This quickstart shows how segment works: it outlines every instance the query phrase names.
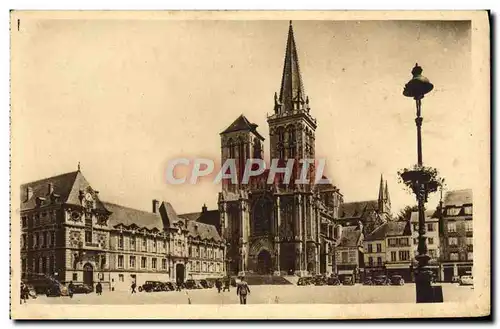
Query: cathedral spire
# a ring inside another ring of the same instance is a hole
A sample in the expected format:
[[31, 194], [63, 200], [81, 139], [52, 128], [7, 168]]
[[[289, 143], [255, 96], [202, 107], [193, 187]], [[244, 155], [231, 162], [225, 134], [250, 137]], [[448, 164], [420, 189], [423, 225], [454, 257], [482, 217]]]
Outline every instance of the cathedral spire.
[[387, 179], [385, 182], [385, 190], [384, 192], [386, 201], [388, 202], [386, 203], [390, 203], [390, 198], [389, 193]]
[[279, 101], [282, 105], [281, 112], [293, 111], [295, 109], [303, 109], [306, 98], [300, 72], [297, 51], [294, 35], [292, 21], [290, 21], [284, 64]]
[[385, 199], [385, 194], [384, 185], [383, 174], [381, 174], [380, 179], [379, 189], [379, 193], [378, 198], [379, 202], [383, 202]]

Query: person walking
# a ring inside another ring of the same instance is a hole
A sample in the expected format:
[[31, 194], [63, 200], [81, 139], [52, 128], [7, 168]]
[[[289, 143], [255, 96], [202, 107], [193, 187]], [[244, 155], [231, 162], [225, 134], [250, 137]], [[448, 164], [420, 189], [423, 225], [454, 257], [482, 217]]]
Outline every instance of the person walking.
[[136, 292], [136, 282], [134, 281], [131, 286], [131, 294], [137, 293]]
[[231, 281], [230, 276], [227, 276], [224, 280], [224, 285], [223, 292], [228, 291], [230, 291], [230, 285]]
[[241, 277], [237, 287], [237, 295], [239, 295], [240, 299], [240, 304], [247, 304], [247, 295], [250, 294], [250, 290], [248, 285], [244, 277]]
[[21, 304], [26, 303], [26, 299], [28, 299], [29, 295], [29, 290], [27, 286], [24, 282], [21, 282], [20, 293], [21, 300], [20, 301]]
[[222, 287], [222, 283], [220, 279], [218, 277], [215, 282], [215, 285], [217, 289], [219, 294], [220, 294]]
[[73, 298], [74, 290], [74, 285], [72, 281], [71, 280], [68, 286], [68, 293], [70, 298]]
[[99, 281], [96, 285], [96, 291], [97, 295], [102, 295], [102, 285]]

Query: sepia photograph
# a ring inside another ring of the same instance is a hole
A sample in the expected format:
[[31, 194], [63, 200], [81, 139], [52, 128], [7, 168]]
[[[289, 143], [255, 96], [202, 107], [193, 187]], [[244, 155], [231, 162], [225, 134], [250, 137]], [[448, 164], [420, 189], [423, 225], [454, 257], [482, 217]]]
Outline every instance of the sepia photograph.
[[321, 318], [336, 319], [488, 316], [490, 312], [490, 184], [489, 24], [487, 12], [173, 12], [11, 11], [11, 312], [13, 319], [124, 318], [241, 318], [268, 319]]

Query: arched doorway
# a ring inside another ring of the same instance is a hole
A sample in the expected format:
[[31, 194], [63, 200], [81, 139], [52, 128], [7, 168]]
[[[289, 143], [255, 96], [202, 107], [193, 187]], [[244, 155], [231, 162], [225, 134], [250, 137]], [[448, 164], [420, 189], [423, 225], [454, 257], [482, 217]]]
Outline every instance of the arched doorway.
[[83, 283], [93, 287], [93, 267], [90, 263], [86, 263], [83, 268]]
[[260, 274], [267, 274], [271, 273], [272, 269], [272, 264], [271, 255], [268, 251], [264, 249], [258, 254], [257, 259], [257, 272]]
[[184, 264], [176, 264], [176, 282], [182, 282], [182, 284], [185, 280], [185, 268]]

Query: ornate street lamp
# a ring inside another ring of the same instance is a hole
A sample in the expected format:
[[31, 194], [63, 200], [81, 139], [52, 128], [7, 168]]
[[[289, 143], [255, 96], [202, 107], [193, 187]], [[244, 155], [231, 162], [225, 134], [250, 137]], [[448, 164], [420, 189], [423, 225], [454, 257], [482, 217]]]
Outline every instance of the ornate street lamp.
[[421, 126], [423, 121], [421, 114], [421, 101], [427, 93], [433, 90], [433, 84], [426, 78], [422, 74], [423, 70], [417, 63], [412, 71], [413, 78], [406, 84], [403, 93], [404, 96], [413, 98], [416, 103], [416, 119], [415, 119], [417, 130], [417, 154], [418, 162], [416, 167], [412, 170], [408, 170], [402, 173], [401, 177], [406, 184], [409, 185], [415, 194], [418, 202], [418, 221], [419, 225], [418, 236], [418, 255], [415, 257], [418, 263], [415, 275], [416, 287], [417, 303], [442, 301], [442, 296], [436, 296], [435, 291], [431, 285], [432, 279], [432, 273], [428, 267], [430, 257], [427, 253], [425, 215], [424, 205], [427, 200], [428, 193], [437, 190], [436, 172], [430, 172], [429, 169], [423, 167]]

